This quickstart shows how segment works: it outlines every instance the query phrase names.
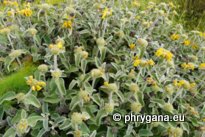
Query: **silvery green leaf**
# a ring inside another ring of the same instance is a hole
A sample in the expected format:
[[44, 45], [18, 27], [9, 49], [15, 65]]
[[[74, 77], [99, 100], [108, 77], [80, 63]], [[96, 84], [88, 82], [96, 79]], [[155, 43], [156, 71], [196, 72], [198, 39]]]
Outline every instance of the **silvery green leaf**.
[[21, 119], [26, 119], [28, 114], [27, 113], [24, 109], [22, 109], [21, 114]]
[[16, 93], [14, 92], [8, 92], [4, 94], [0, 99], [0, 104], [1, 104], [5, 101], [9, 101], [15, 99], [16, 95]]
[[39, 100], [38, 101], [37, 97], [32, 94], [30, 94], [26, 96], [23, 101], [24, 103], [30, 105], [34, 106], [38, 108], [40, 108], [41, 104]]
[[106, 137], [114, 137], [114, 134], [112, 132], [112, 128], [111, 127], [107, 127], [107, 130]]
[[60, 102], [60, 100], [59, 96], [55, 94], [50, 94], [52, 95], [47, 95], [44, 99], [45, 102], [53, 104], [56, 104]]
[[107, 112], [103, 109], [102, 109], [98, 111], [96, 118], [96, 124], [99, 126], [101, 123], [102, 118], [106, 117], [107, 116]]
[[59, 127], [61, 130], [65, 130], [71, 127], [71, 121], [69, 119], [65, 119], [63, 123], [60, 125], [59, 126]]
[[90, 132], [90, 130], [85, 123], [82, 123], [80, 126], [80, 130], [84, 133], [85, 133], [89, 134]]
[[139, 133], [140, 137], [146, 136], [145, 137], [149, 136], [153, 136], [153, 134], [151, 130], [147, 129], [140, 129], [138, 135]]
[[41, 116], [33, 115], [35, 116], [30, 116], [27, 118], [29, 126], [34, 127], [38, 121], [42, 121], [45, 119]]
[[70, 105], [70, 109], [73, 110], [80, 102], [80, 100], [78, 96], [76, 96], [72, 98]]
[[43, 128], [39, 131], [39, 132], [37, 136], [38, 137], [43, 137], [44, 135], [47, 131]]
[[97, 132], [96, 131], [95, 129], [89, 137], [96, 137]]
[[10, 128], [4, 133], [3, 137], [16, 137], [16, 133], [17, 134], [15, 129], [12, 127]]

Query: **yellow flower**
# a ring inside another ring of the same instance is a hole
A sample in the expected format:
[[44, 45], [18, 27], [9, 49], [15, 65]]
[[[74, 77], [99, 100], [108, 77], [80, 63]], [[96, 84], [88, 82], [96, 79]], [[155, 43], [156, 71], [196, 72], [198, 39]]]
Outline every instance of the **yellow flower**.
[[140, 7], [140, 2], [136, 0], [133, 0], [131, 5], [134, 7]]
[[152, 66], [155, 65], [155, 62], [151, 59], [147, 61], [148, 65]]
[[181, 64], [181, 67], [186, 70], [194, 70], [195, 68], [194, 64], [192, 63], [185, 63]]
[[65, 51], [64, 42], [62, 41], [57, 41], [57, 43], [55, 44], [50, 44], [49, 47], [50, 51], [53, 55], [57, 55], [64, 52]]
[[200, 32], [199, 35], [203, 38], [205, 38], [205, 32], [203, 33], [204, 32]]
[[107, 18], [107, 17], [112, 15], [112, 10], [106, 7], [102, 12], [102, 17], [100, 18], [104, 19]]
[[71, 20], [67, 20], [69, 21], [64, 21], [62, 26], [63, 28], [72, 29], [72, 24], [73, 24]]
[[157, 83], [152, 77], [148, 77], [146, 80], [147, 83], [151, 85], [157, 85]]
[[105, 81], [103, 85], [107, 87], [108, 85], [109, 87], [109, 82]]
[[180, 35], [178, 34], [172, 34], [170, 38], [172, 39], [170, 40], [174, 40], [174, 41], [179, 39], [180, 37]]
[[3, 2], [4, 5], [11, 6], [16, 6], [17, 7], [18, 6], [18, 2], [17, 1], [13, 1], [5, 0]]
[[31, 9], [29, 8], [25, 8], [27, 9], [23, 9], [19, 11], [19, 14], [24, 16], [28, 17], [32, 16], [32, 12], [33, 13]]
[[197, 44], [193, 44], [192, 47], [192, 49], [196, 50], [200, 48], [199, 47]]
[[171, 8], [175, 8], [176, 7], [173, 2], [170, 2], [168, 3]]
[[133, 65], [135, 67], [139, 66], [141, 62], [141, 59], [135, 59]]
[[133, 43], [129, 45], [129, 48], [132, 50], [134, 50], [135, 46], [135, 43], [134, 45]]
[[186, 40], [183, 42], [184, 46], [188, 46], [192, 43], [191, 42], [190, 40]]
[[26, 83], [30, 86], [33, 91], [39, 91], [44, 87], [46, 86], [46, 83], [42, 81], [39, 81], [33, 78], [33, 76], [29, 76], [27, 79], [27, 82]]
[[15, 12], [14, 10], [11, 10], [7, 12], [7, 15], [10, 16], [14, 16]]
[[201, 63], [199, 66], [199, 69], [204, 70], [205, 70], [205, 63]]
[[161, 57], [167, 60], [167, 61], [171, 61], [173, 57], [173, 54], [169, 51], [163, 48], [159, 48], [155, 53], [155, 54], [157, 57]]
[[179, 88], [183, 87], [185, 89], [189, 90], [191, 86], [189, 82], [185, 80], [174, 80], [173, 82], [174, 86], [178, 87]]

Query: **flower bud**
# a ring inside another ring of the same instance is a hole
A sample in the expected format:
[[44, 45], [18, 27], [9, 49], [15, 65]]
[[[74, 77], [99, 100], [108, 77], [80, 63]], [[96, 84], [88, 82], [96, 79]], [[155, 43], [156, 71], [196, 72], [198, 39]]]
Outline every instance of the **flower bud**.
[[110, 92], [117, 92], [118, 90], [118, 88], [116, 84], [114, 83], [110, 83], [112, 84], [105, 82], [104, 85]]
[[114, 103], [106, 103], [104, 107], [106, 112], [108, 113], [112, 113], [114, 110]]
[[136, 102], [130, 104], [132, 105], [129, 107], [131, 107], [131, 111], [136, 112], [134, 113], [139, 113], [141, 111], [142, 107], [142, 105], [140, 103]]
[[37, 34], [37, 30], [34, 28], [30, 28], [26, 31], [32, 36], [33, 36]]
[[106, 42], [103, 37], [101, 37], [97, 39], [96, 42], [99, 47], [102, 47], [106, 45]]
[[62, 38], [58, 38], [55, 42], [55, 43], [64, 45], [65, 43], [65, 42]]
[[28, 129], [28, 125], [29, 127], [27, 119], [21, 119], [19, 123], [17, 124], [16, 128], [17, 134], [21, 136], [22, 135], [26, 133]]
[[155, 84], [151, 86], [151, 88], [155, 93], [161, 90], [161, 88], [156, 84]]
[[178, 127], [170, 127], [169, 129], [168, 127], [168, 132], [169, 136], [178, 137], [182, 137], [183, 135], [183, 129], [182, 129]]
[[89, 102], [90, 100], [90, 96], [88, 92], [83, 90], [82, 89], [79, 93], [79, 97], [85, 102]]
[[81, 124], [83, 122], [82, 115], [81, 113], [75, 112], [71, 115], [71, 123], [75, 125]]
[[123, 31], [121, 30], [117, 32], [116, 31], [116, 35], [120, 38], [124, 38], [125, 35]]
[[134, 83], [131, 83], [129, 89], [132, 93], [135, 93], [139, 91], [139, 87], [138, 84]]
[[22, 50], [12, 50], [12, 51], [9, 55], [9, 57], [13, 58], [17, 58], [18, 57], [24, 53]]
[[81, 54], [82, 58], [86, 59], [87, 57], [88, 59], [88, 52], [86, 51], [82, 51]]
[[184, 80], [183, 87], [188, 90], [190, 89], [190, 83], [188, 81]]
[[99, 78], [103, 76], [104, 74], [104, 70], [102, 69], [93, 69], [92, 68], [91, 73], [92, 78], [96, 79], [94, 78]]
[[23, 93], [18, 93], [16, 96], [17, 101], [20, 102], [23, 100], [24, 100], [25, 96], [25, 94]]
[[43, 73], [46, 73], [48, 70], [48, 66], [45, 64], [41, 64], [43, 65], [38, 66], [38, 70]]
[[165, 90], [168, 95], [172, 95], [173, 94], [175, 90], [173, 85], [170, 84], [166, 86], [165, 89]]
[[73, 132], [73, 136], [76, 137], [81, 137], [82, 135], [81, 131], [79, 130], [77, 130]]
[[140, 46], [147, 47], [148, 46], [148, 42], [144, 39], [143, 38], [139, 38], [137, 41]]
[[172, 105], [173, 104], [167, 103], [165, 103], [163, 107], [164, 110], [168, 112], [172, 112], [174, 109]]
[[62, 71], [59, 69], [55, 70], [51, 70], [51, 74], [53, 78], [58, 78], [62, 77]]
[[130, 79], [135, 79], [135, 75], [136, 77], [135, 73], [136, 74], [133, 68], [129, 73], [128, 76]]

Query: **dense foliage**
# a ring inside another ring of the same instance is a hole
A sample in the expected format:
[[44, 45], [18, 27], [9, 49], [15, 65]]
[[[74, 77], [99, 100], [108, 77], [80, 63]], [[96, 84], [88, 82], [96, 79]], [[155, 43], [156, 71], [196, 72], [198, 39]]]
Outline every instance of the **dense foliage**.
[[[24, 81], [29, 89], [20, 87], [12, 90], [8, 88], [0, 98], [0, 136], [6, 137], [25, 136], [31, 136], [35, 137], [48, 136], [64, 137], [70, 135], [76, 137], [100, 137], [104, 136], [135, 137], [148, 136], [161, 137], [202, 137], [205, 131], [205, 92], [205, 33], [197, 31], [186, 31], [180, 23], [176, 25], [171, 21], [177, 14], [174, 3], [157, 3], [149, 2], [145, 10], [140, 9], [140, 3], [134, 0], [127, 1], [85, 0], [69, 1], [56, 5], [27, 3], [23, 4], [13, 1], [3, 0], [4, 8], [0, 13], [0, 77], [8, 75], [28, 66], [38, 66], [31, 69], [34, 73], [25, 77]], [[112, 116], [116, 112], [122, 114], [157, 114], [164, 115], [185, 114], [185, 122], [153, 122], [149, 123], [131, 122], [125, 124], [123, 120], [118, 122], [113, 121]], [[16, 76], [19, 80], [25, 74]], [[0, 79], [0, 85], [4, 81]]]

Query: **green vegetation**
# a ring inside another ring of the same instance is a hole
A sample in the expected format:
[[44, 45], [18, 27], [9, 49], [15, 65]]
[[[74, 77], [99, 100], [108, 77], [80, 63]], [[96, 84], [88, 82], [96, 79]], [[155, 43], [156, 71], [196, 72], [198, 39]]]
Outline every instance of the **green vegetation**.
[[29, 75], [33, 74], [33, 73], [36, 68], [34, 65], [28, 64], [30, 65], [26, 65], [19, 70], [19, 71], [7, 76], [6, 76], [2, 79], [0, 79], [0, 96], [5, 93], [3, 92], [12, 91], [19, 91], [23, 92], [28, 91], [29, 87], [27, 85], [25, 81], [25, 77]]

